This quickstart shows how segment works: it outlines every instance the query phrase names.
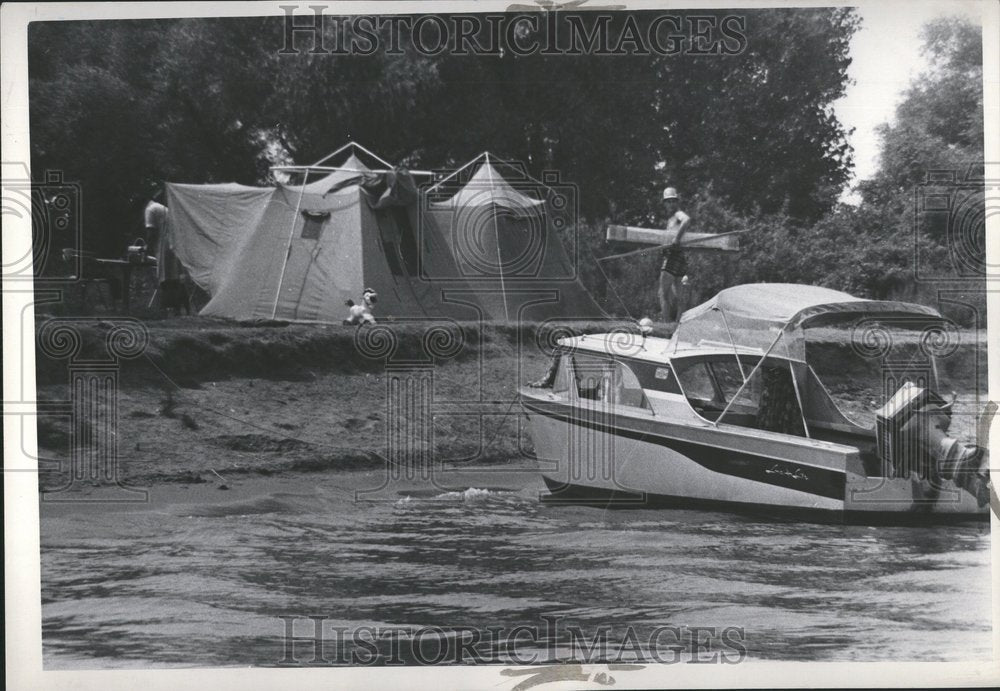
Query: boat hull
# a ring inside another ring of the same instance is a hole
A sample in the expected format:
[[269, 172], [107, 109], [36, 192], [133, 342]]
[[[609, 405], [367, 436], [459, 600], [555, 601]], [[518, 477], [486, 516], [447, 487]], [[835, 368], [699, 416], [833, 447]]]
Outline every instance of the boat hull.
[[538, 397], [522, 397], [522, 405], [530, 423], [540, 468], [549, 491], [547, 503], [592, 503], [611, 508], [698, 508], [809, 517], [823, 521], [874, 523], [879, 522], [909, 523], [988, 519], [988, 509], [969, 493], [947, 480], [937, 487], [916, 477], [898, 478], [865, 477], [856, 448], [783, 435], [784, 439], [722, 425], [689, 425], [647, 415], [630, 415], [592, 405], [579, 406]]

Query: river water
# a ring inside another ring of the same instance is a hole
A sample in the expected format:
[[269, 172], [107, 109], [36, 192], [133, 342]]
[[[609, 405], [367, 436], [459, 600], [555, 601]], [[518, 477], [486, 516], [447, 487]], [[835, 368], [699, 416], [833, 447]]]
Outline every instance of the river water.
[[[383, 490], [376, 501], [356, 501], [355, 492], [379, 486], [378, 473], [346, 472], [236, 479], [228, 492], [211, 485], [153, 488], [150, 502], [139, 506], [70, 504], [42, 507], [43, 650], [46, 669], [311, 664], [354, 662], [435, 661], [443, 641], [483, 634], [474, 647], [488, 663], [574, 658], [573, 635], [591, 645], [607, 634], [596, 655], [608, 661], [624, 648], [699, 655], [690, 640], [700, 635], [727, 660], [981, 660], [990, 658], [989, 524], [913, 528], [845, 526], [773, 521], [712, 512], [555, 507], [538, 501], [544, 487], [531, 468], [505, 467], [448, 478], [443, 487], [397, 484]], [[313, 655], [318, 624], [321, 654]], [[412, 645], [390, 646], [400, 635]]]

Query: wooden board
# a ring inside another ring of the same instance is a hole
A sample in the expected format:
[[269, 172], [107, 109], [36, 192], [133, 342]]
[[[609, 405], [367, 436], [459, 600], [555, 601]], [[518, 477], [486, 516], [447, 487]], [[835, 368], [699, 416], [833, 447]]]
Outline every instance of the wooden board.
[[[607, 228], [607, 240], [619, 241], [650, 245], [668, 245], [673, 243], [676, 237], [676, 231], [609, 224]], [[683, 235], [682, 246], [698, 249], [714, 250], [735, 252], [739, 250], [739, 241], [738, 236], [742, 231], [720, 234], [702, 233], [688, 231]]]
[[123, 266], [153, 266], [157, 264], [156, 258], [148, 254], [146, 260], [137, 263], [124, 259], [98, 258], [94, 260], [96, 263], [108, 265]]

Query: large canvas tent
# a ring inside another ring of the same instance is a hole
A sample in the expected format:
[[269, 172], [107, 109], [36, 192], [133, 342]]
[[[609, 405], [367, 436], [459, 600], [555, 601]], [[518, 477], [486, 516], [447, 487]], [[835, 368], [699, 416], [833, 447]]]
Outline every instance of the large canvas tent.
[[[234, 184], [192, 185], [171, 183], [167, 185], [169, 243], [193, 280], [211, 296], [201, 314], [243, 320], [273, 319], [333, 323], [345, 317], [345, 299], [359, 300], [364, 288], [371, 287], [378, 293], [377, 318], [443, 317], [499, 320], [596, 317], [603, 314], [580, 284], [552, 226], [558, 217], [548, 200], [529, 196], [508, 183], [487, 157], [468, 179], [457, 179], [455, 193], [443, 184], [432, 202], [421, 200], [410, 172], [395, 168], [357, 144], [330, 154], [350, 154], [337, 165], [325, 165], [331, 156], [310, 166], [282, 168], [300, 175], [298, 179], [264, 189]], [[357, 155], [360, 150], [380, 168], [370, 166]]]
[[[173, 248], [193, 280], [211, 296], [200, 314], [244, 320], [272, 319], [317, 322], [338, 322], [346, 315], [345, 300], [359, 300], [366, 287], [378, 292], [377, 315], [385, 318], [443, 316], [474, 318], [475, 313], [464, 306], [444, 304], [439, 290], [429, 282], [418, 280], [416, 264], [416, 185], [406, 171], [382, 169], [376, 173], [352, 152], [339, 166], [306, 166], [303, 181], [263, 188], [232, 184], [210, 185], [167, 184], [168, 230]], [[425, 238], [428, 259], [440, 273], [456, 272], [447, 265], [451, 258], [447, 246], [432, 233]]]
[[[603, 317], [604, 313], [579, 281], [576, 262], [571, 259], [559, 237], [559, 228], [570, 228], [575, 220], [572, 187], [554, 188], [528, 176], [522, 168], [485, 152], [431, 188], [422, 200], [421, 227], [423, 231], [444, 238], [450, 248], [459, 277], [467, 284], [484, 317], [496, 321], [539, 321], [552, 318], [583, 319]], [[443, 283], [449, 277], [427, 276]], [[452, 290], [451, 294], [457, 299], [460, 291]]]

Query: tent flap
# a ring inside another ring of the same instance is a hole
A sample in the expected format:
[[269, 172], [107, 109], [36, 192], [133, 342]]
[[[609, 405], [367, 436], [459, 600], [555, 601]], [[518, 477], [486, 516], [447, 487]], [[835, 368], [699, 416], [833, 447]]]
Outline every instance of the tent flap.
[[195, 283], [211, 295], [220, 288], [223, 277], [234, 264], [234, 256], [240, 243], [245, 239], [249, 231], [257, 225], [275, 192], [274, 188], [258, 188], [234, 184], [201, 185], [168, 183], [165, 188], [168, 211], [167, 231], [170, 246]]

